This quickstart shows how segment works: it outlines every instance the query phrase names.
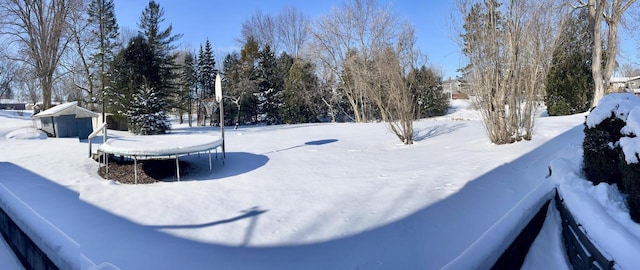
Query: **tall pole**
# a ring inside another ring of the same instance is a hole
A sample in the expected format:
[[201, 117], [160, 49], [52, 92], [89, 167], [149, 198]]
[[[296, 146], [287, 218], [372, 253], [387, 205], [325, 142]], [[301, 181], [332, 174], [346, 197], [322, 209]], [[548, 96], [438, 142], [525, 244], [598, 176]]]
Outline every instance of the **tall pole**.
[[223, 163], [224, 165], [225, 153], [225, 145], [224, 124], [224, 116], [222, 92], [221, 83], [221, 79], [219, 74], [216, 74], [215, 85], [215, 90], [216, 100], [219, 104], [220, 120], [221, 133], [222, 139], [222, 155]]

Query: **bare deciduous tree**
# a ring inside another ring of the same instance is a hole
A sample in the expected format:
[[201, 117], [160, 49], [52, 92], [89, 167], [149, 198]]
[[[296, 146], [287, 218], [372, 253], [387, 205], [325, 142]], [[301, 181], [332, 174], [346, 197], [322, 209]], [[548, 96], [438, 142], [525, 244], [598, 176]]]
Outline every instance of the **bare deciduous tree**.
[[17, 75], [19, 66], [13, 61], [4, 56], [4, 49], [0, 48], [0, 98], [4, 98], [11, 99], [15, 97], [16, 93], [13, 85], [16, 80]]
[[633, 65], [629, 63], [625, 63], [620, 66], [619, 71], [620, 75], [624, 77], [633, 77], [640, 76], [640, 68], [637, 66]]
[[[334, 87], [342, 90], [342, 94], [350, 104], [356, 122], [366, 122], [374, 117], [370, 109], [371, 104], [366, 93], [369, 86], [367, 82], [355, 80], [360, 79], [364, 80], [372, 77], [369, 73], [371, 69], [368, 62], [372, 60], [374, 51], [380, 51], [389, 43], [398, 43], [398, 20], [390, 13], [390, 7], [378, 7], [376, 0], [354, 0], [347, 3], [340, 9], [334, 9], [327, 15], [319, 19], [311, 32], [314, 42], [312, 50], [313, 57], [320, 62], [318, 66], [324, 67], [323, 71], [329, 71], [333, 82], [341, 83], [341, 87]], [[349, 74], [344, 71], [348, 70], [355, 74]]]
[[1, 0], [0, 5], [0, 33], [11, 37], [15, 44], [19, 46], [21, 51], [17, 58], [32, 66], [42, 91], [43, 105], [45, 109], [51, 107], [53, 81], [58, 64], [69, 41], [65, 38], [70, 1], [60, 0], [45, 0], [41, 1], [23, 0]]
[[405, 80], [409, 72], [416, 64], [421, 55], [415, 46], [415, 33], [413, 27], [406, 23], [402, 24], [399, 19], [392, 14], [390, 6], [380, 7], [375, 0], [354, 0], [347, 3], [340, 9], [336, 9], [318, 21], [312, 32], [314, 40], [312, 51], [321, 68], [326, 73], [321, 76], [339, 84], [335, 86], [350, 104], [356, 122], [365, 122], [375, 119], [381, 119], [387, 122], [392, 130], [404, 144], [413, 144], [413, 124], [416, 102]]
[[18, 91], [18, 96], [19, 98], [30, 102], [30, 104], [35, 105], [41, 98], [41, 91], [38, 91], [39, 85], [38, 80], [33, 80], [34, 77], [33, 66], [22, 63], [22, 65], [18, 65], [16, 72], [15, 82], [15, 87]]
[[262, 46], [268, 44], [271, 46], [274, 51], [278, 52], [278, 47], [276, 35], [276, 19], [271, 15], [262, 13], [261, 11], [257, 11], [253, 16], [246, 20], [242, 24], [241, 37], [237, 40], [239, 44], [246, 44], [249, 39], [252, 38], [256, 41]]
[[463, 51], [469, 61], [466, 70], [470, 81], [472, 93], [477, 99], [490, 140], [497, 144], [502, 144], [531, 139], [534, 122], [534, 113], [537, 106], [538, 98], [543, 92], [545, 78], [551, 63], [553, 45], [557, 37], [557, 25], [565, 9], [553, 0], [522, 1], [518, 0], [510, 0], [503, 4], [495, 0], [487, 1], [461, 1], [459, 6], [464, 18]]
[[[635, 0], [578, 0], [579, 8], [588, 8], [590, 29], [592, 33], [592, 57], [591, 61], [593, 78], [595, 87], [592, 106], [596, 106], [605, 93], [606, 88], [614, 71], [616, 63], [616, 58], [618, 51], [618, 27], [621, 22], [624, 14], [635, 2]], [[602, 41], [606, 33], [606, 51], [603, 51]], [[603, 22], [607, 25], [606, 29], [602, 28]], [[604, 60], [604, 68], [603, 65], [603, 58]]]
[[413, 122], [415, 119], [416, 101], [410, 90], [411, 86], [406, 83], [406, 74], [403, 69], [400, 61], [399, 54], [390, 47], [377, 54], [374, 63], [374, 76], [379, 78], [377, 87], [372, 88], [378, 94], [373, 96], [375, 103], [380, 111], [383, 119], [388, 123], [391, 130], [404, 144], [413, 144]]
[[276, 16], [276, 30], [277, 38], [284, 48], [284, 51], [296, 58], [300, 58], [302, 49], [308, 38], [308, 30], [310, 23], [309, 18], [301, 12], [292, 7], [286, 7]]
[[278, 53], [282, 50], [295, 57], [301, 57], [302, 48], [308, 39], [308, 32], [310, 23], [310, 19], [304, 14], [298, 10], [292, 7], [285, 7], [277, 15], [265, 14], [259, 10], [253, 15], [242, 23], [241, 36], [236, 40], [239, 44], [244, 45], [251, 38], [256, 41], [261, 46], [269, 45], [274, 52]]
[[89, 110], [95, 110], [95, 99], [94, 95], [95, 83], [94, 69], [89, 58], [89, 51], [95, 39], [91, 35], [89, 28], [89, 21], [87, 16], [85, 3], [82, 1], [74, 1], [69, 4], [77, 5], [70, 9], [69, 18], [69, 39], [70, 37], [69, 48], [72, 50], [65, 59], [62, 60], [64, 67], [69, 71], [66, 86], [81, 90], [86, 94], [86, 98], [81, 99], [88, 105]]

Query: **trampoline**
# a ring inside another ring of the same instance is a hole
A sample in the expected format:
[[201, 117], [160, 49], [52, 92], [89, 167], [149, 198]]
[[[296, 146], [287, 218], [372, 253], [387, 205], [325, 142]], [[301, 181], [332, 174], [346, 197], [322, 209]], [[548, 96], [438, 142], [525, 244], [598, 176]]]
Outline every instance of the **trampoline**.
[[[224, 140], [221, 136], [201, 135], [192, 134], [190, 135], [155, 135], [133, 136], [110, 138], [98, 147], [98, 152], [128, 157], [134, 159], [134, 165], [135, 183], [137, 184], [137, 160], [176, 158], [176, 179], [180, 182], [179, 157], [191, 154], [207, 152], [209, 157], [209, 166], [210, 172], [212, 171], [211, 152], [213, 150], [217, 151], [218, 147], [223, 147]], [[107, 177], [108, 179], [108, 158], [105, 158]], [[224, 163], [224, 147], [222, 157]]]

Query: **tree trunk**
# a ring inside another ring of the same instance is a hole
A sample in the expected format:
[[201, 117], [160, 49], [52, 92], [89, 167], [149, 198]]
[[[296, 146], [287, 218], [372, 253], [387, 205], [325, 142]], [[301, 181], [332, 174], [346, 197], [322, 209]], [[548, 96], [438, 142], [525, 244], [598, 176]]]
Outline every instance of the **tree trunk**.
[[42, 90], [43, 106], [43, 111], [52, 107], [52, 76], [41, 76], [40, 78], [40, 82]]
[[603, 3], [597, 3], [598, 0], [589, 0], [588, 5], [590, 21], [590, 27], [592, 34], [592, 59], [591, 63], [592, 67], [592, 74], [595, 86], [593, 99], [592, 103], [592, 107], [596, 106], [601, 98], [604, 96], [604, 84], [602, 70], [602, 53], [601, 20], [601, 15], [603, 12]]
[[603, 91], [606, 91], [608, 87], [610, 79], [613, 74], [615, 68], [616, 62], [616, 58], [618, 51], [618, 38], [617, 40], [618, 27], [617, 23], [612, 23], [609, 25], [606, 51], [607, 57], [602, 76], [603, 76], [602, 84], [603, 86]]

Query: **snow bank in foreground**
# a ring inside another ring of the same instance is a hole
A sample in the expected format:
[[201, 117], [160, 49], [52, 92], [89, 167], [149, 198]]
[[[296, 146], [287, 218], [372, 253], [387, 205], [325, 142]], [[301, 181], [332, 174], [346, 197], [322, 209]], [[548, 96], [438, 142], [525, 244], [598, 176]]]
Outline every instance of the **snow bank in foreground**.
[[40, 130], [33, 128], [28, 127], [30, 128], [23, 128], [16, 130], [10, 132], [5, 135], [5, 138], [9, 139], [18, 140], [40, 140], [47, 139], [47, 137], [46, 133]]
[[553, 197], [553, 186], [551, 182], [547, 181], [542, 181], [531, 192], [527, 194], [491, 227], [477, 240], [455, 259], [443, 267], [443, 269], [465, 269], [484, 268], [489, 269], [498, 259], [502, 253], [501, 251], [505, 250], [524, 228], [543, 205]]
[[568, 263], [568, 259], [566, 255], [562, 238], [561, 218], [558, 209], [556, 208], [555, 201], [552, 201], [548, 208], [548, 212], [542, 228], [538, 236], [531, 246], [521, 269], [523, 270], [548, 269], [567, 269], [567, 270], [571, 269]]
[[[196, 165], [183, 182], [164, 182], [146, 185], [122, 185], [105, 182], [96, 172], [99, 165], [87, 156], [87, 144], [74, 138], [22, 141], [6, 140], [4, 133], [31, 125], [31, 120], [0, 115], [0, 160], [15, 166], [0, 167], [0, 183], [45, 220], [52, 224], [79, 245], [80, 263], [83, 268], [102, 267], [107, 264], [126, 269], [267, 269], [439, 269], [456, 259], [461, 265], [475, 261], [488, 265], [485, 255], [508, 242], [499, 235], [513, 235], [519, 215], [523, 219], [536, 208], [532, 206], [551, 185], [543, 183], [551, 159], [576, 152], [581, 142], [583, 115], [540, 118], [534, 140], [498, 146], [488, 141], [481, 121], [422, 120], [414, 124], [422, 136], [411, 146], [401, 145], [384, 123], [355, 124], [351, 123], [259, 126], [241, 127], [226, 133], [227, 163], [215, 159], [213, 173], [209, 174], [207, 158], [194, 155], [182, 158]], [[215, 134], [218, 128], [182, 126], [172, 127], [172, 134]], [[57, 243], [65, 240], [44, 232], [44, 242]], [[33, 226], [53, 229], [42, 222]], [[126, 133], [110, 131], [112, 136]], [[461, 258], [462, 253], [475, 257]]]
[[598, 104], [589, 114], [586, 120], [586, 123], [589, 128], [593, 128], [604, 120], [611, 116], [612, 112], [617, 118], [626, 121], [630, 111], [635, 107], [640, 106], [640, 98], [631, 93], [613, 93], [605, 96], [600, 100]]
[[[80, 253], [80, 249], [79, 244], [72, 239], [53, 224], [38, 213], [12, 192], [3, 184], [0, 183], [0, 206], [12, 219], [42, 250], [54, 263], [62, 269], [74, 269], [76, 265], [74, 258], [77, 258]], [[10, 177], [14, 177], [20, 180], [23, 175], [13, 174], [17, 171], [12, 170], [12, 165], [8, 163], [0, 162], [0, 167], [11, 174]]]
[[572, 160], [562, 159], [556, 160], [551, 164], [553, 175], [549, 178], [558, 184], [558, 191], [575, 218], [577, 223], [581, 225], [597, 247], [605, 254], [614, 260], [620, 269], [635, 269], [640, 263], [640, 258], [636, 255], [640, 247], [640, 225], [631, 220], [625, 202], [625, 197], [618, 190], [616, 186], [604, 183], [594, 186], [579, 175], [581, 160], [578, 153]]

